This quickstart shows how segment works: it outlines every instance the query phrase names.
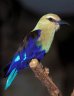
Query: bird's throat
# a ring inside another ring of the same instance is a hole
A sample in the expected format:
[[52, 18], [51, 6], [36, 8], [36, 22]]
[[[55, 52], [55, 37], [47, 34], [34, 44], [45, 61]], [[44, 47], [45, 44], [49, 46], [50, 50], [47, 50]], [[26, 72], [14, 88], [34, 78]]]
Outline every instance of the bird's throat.
[[46, 54], [49, 50], [53, 40], [54, 37], [54, 33], [56, 32], [51, 32], [45, 31], [47, 32], [42, 31], [41, 34], [41, 36], [39, 38], [37, 43], [39, 44], [37, 45], [42, 45], [42, 50], [45, 50], [46, 52]]

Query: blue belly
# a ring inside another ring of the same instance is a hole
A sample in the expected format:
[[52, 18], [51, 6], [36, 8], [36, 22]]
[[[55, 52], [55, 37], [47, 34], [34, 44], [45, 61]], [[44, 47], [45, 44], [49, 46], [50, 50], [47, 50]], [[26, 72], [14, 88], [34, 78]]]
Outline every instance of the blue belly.
[[42, 50], [42, 46], [41, 45], [39, 46], [37, 45], [37, 41], [40, 36], [40, 31], [36, 31], [38, 32], [38, 34], [36, 38], [29, 37], [29, 38], [25, 46], [24, 48], [23, 46], [23, 49], [17, 53], [15, 55], [11, 63], [7, 73], [6, 75], [8, 75], [8, 77], [5, 87], [5, 91], [9, 86], [10, 88], [10, 86], [18, 73], [21, 69], [27, 68], [29, 66], [29, 62], [34, 58], [39, 59], [37, 60], [42, 60], [46, 52], [44, 51], [46, 50]]
[[[29, 37], [28, 41], [26, 45], [21, 51], [16, 54], [15, 55], [13, 59], [9, 69], [7, 73], [8, 75], [15, 67], [18, 71], [27, 67], [28, 67], [30, 61], [34, 58], [39, 59], [37, 60], [42, 60], [46, 52], [44, 51], [46, 50], [42, 50], [42, 46], [41, 45], [39, 46], [37, 45], [37, 41], [40, 35], [37, 35], [39, 36], [35, 38]], [[40, 33], [39, 32], [39, 34], [40, 34]]]

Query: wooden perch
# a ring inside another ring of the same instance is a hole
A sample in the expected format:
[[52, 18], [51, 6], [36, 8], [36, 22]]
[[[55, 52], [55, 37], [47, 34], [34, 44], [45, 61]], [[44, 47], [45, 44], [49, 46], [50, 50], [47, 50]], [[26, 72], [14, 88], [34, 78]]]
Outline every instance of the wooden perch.
[[49, 69], [47, 68], [43, 68], [42, 64], [37, 61], [39, 60], [35, 59], [32, 59], [29, 65], [32, 70], [37, 78], [42, 82], [44, 86], [46, 86], [47, 89], [51, 96], [62, 96], [61, 92], [60, 91], [53, 81], [52, 80], [50, 76], [49, 75]]
[[72, 91], [71, 96], [74, 96], [74, 89], [73, 92]]

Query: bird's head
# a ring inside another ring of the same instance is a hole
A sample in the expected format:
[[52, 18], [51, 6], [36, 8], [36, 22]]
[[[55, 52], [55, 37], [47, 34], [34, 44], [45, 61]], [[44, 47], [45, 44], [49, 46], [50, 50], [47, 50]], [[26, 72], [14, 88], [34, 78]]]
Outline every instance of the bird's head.
[[47, 14], [41, 17], [38, 23], [37, 24], [36, 29], [48, 30], [53, 31], [57, 31], [60, 27], [60, 25], [67, 24], [69, 23], [66, 22], [61, 20], [61, 19], [58, 15], [50, 13], [48, 14]]

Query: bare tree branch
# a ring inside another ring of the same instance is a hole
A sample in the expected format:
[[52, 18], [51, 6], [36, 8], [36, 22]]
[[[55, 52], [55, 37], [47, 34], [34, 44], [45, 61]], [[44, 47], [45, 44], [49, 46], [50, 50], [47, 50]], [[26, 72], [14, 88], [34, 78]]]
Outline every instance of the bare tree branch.
[[50, 76], [49, 75], [49, 69], [47, 68], [43, 68], [42, 64], [37, 61], [39, 60], [35, 59], [32, 59], [29, 65], [32, 70], [37, 78], [40, 80], [47, 89], [51, 96], [62, 96], [62, 95], [59, 89], [58, 88], [52, 80]]
[[71, 96], [74, 96], [74, 89], [73, 92], [72, 91]]

